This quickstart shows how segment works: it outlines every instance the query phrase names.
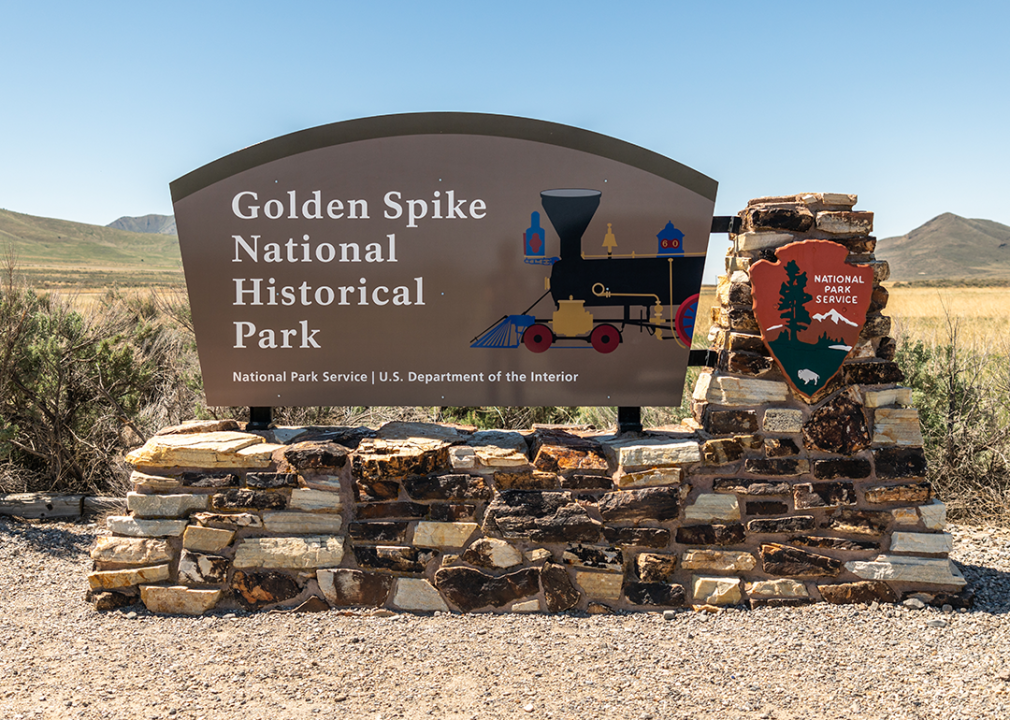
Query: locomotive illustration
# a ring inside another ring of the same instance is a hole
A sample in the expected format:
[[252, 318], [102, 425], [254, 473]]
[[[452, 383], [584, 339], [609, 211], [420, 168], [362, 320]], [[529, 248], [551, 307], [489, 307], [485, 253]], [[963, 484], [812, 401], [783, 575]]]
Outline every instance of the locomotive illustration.
[[[532, 213], [531, 225], [524, 235], [525, 263], [551, 266], [546, 292], [521, 314], [504, 316], [472, 340], [471, 348], [517, 348], [521, 344], [534, 353], [542, 353], [553, 347], [591, 347], [601, 353], [611, 353], [623, 342], [624, 334], [636, 328], [660, 340], [672, 340], [690, 346], [698, 304], [698, 295], [705, 262], [704, 253], [684, 253], [682, 233], [670, 222], [657, 234], [658, 248], [656, 254], [616, 253], [617, 243], [610, 224], [604, 241], [605, 255], [585, 255], [582, 250], [582, 237], [599, 207], [602, 192], [589, 189], [554, 189], [541, 192], [541, 204], [560, 239], [560, 257], [546, 257], [545, 231], [539, 226], [539, 213]], [[549, 317], [538, 317], [531, 312], [550, 294], [555, 308]]]

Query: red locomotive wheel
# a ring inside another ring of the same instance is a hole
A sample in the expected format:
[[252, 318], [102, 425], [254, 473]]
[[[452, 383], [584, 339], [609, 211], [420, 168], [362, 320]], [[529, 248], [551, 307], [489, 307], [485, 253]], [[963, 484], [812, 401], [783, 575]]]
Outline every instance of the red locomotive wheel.
[[596, 327], [589, 338], [593, 348], [600, 353], [607, 354], [616, 350], [621, 341], [621, 336], [618, 330], [610, 324], [605, 324]]
[[527, 349], [535, 353], [540, 353], [544, 352], [550, 348], [553, 342], [554, 338], [552, 331], [546, 326], [542, 324], [533, 324], [523, 332], [523, 342]]
[[678, 336], [682, 343], [689, 347], [691, 346], [698, 308], [699, 298], [699, 294], [695, 294], [685, 299], [678, 308], [675, 318], [675, 329]]

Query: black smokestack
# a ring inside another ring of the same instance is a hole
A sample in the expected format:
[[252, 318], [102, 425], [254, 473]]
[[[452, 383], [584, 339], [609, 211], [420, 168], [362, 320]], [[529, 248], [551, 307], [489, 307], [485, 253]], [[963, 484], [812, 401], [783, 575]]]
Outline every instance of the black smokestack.
[[581, 238], [592, 219], [600, 203], [601, 191], [588, 189], [555, 189], [541, 192], [542, 205], [560, 238], [560, 258], [576, 260], [581, 259]]

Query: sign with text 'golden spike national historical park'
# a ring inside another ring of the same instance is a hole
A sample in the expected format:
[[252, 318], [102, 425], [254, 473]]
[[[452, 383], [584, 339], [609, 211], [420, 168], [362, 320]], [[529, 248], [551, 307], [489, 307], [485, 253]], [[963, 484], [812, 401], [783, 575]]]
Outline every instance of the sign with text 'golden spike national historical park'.
[[846, 264], [848, 249], [840, 244], [823, 240], [808, 240], [789, 244], [776, 250], [776, 262], [758, 261], [750, 268], [755, 313], [764, 341], [794, 389], [809, 400], [836, 375], [856, 344], [865, 322], [873, 287], [873, 270], [870, 266]]
[[196, 170], [170, 184], [207, 398], [213, 405], [677, 405], [681, 398], [717, 187], [715, 181], [668, 158], [615, 139], [571, 127], [515, 117], [432, 112], [368, 118], [309, 129], [252, 146]]

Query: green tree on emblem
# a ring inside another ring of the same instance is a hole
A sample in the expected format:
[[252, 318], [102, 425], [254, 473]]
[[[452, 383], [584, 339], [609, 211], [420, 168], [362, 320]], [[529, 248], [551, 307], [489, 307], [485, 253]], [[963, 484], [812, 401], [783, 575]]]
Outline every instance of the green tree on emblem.
[[801, 272], [796, 262], [792, 259], [785, 267], [789, 279], [781, 285], [778, 307], [781, 319], [785, 320], [788, 340], [793, 341], [798, 340], [798, 333], [807, 328], [812, 320], [804, 305], [814, 298], [805, 289], [807, 282], [807, 272]]

